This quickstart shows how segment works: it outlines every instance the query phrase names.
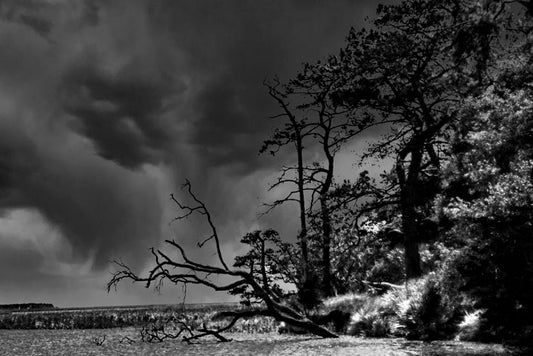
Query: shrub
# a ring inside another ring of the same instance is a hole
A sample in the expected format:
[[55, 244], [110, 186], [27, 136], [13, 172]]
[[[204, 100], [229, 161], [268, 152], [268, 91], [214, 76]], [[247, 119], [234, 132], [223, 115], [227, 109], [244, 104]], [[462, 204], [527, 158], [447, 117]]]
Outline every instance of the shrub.
[[456, 301], [451, 298], [447, 298], [440, 285], [435, 273], [431, 273], [419, 279], [410, 281], [407, 288], [400, 288], [392, 290], [382, 296], [384, 310], [394, 315], [389, 322], [390, 332], [395, 335], [414, 339], [428, 340], [449, 338], [454, 334], [461, 310], [461, 306], [453, 301]]
[[331, 297], [323, 301], [322, 305], [322, 309], [327, 312], [334, 310], [340, 310], [350, 312], [352, 312], [368, 303], [369, 303], [369, 299], [374, 299], [374, 297], [365, 294], [353, 293], [347, 294]]
[[[468, 241], [464, 246], [453, 253], [443, 267], [442, 282], [450, 290], [454, 290], [455, 297], [467, 312], [471, 313], [479, 309], [485, 310], [483, 314], [479, 319], [478, 331], [472, 336], [477, 340], [491, 342], [515, 342], [528, 344], [532, 343], [533, 337], [533, 292], [531, 288], [533, 281], [533, 267], [532, 258], [533, 244], [530, 240], [531, 230], [515, 221], [514, 225], [509, 223], [505, 226], [512, 226], [512, 228], [487, 223], [483, 226], [472, 224], [476, 229], [470, 236]], [[468, 337], [459, 332], [458, 337]]]
[[379, 298], [373, 297], [375, 298], [370, 298], [368, 303], [354, 311], [347, 330], [348, 334], [353, 335], [369, 337], [384, 337], [391, 334], [391, 324], [392, 318], [389, 314], [386, 307], [380, 302]]
[[[322, 308], [324, 312], [331, 314], [335, 313], [348, 323], [344, 328], [347, 334], [368, 337], [382, 337], [390, 335], [390, 323], [392, 314], [383, 301], [379, 296], [355, 293], [352, 293], [343, 295], [332, 297], [324, 301]], [[343, 319], [349, 315], [351, 315], [349, 318]]]
[[458, 330], [454, 340], [461, 341], [474, 341], [479, 340], [482, 320], [482, 317], [484, 310], [479, 309], [472, 312], [466, 312], [458, 326]]

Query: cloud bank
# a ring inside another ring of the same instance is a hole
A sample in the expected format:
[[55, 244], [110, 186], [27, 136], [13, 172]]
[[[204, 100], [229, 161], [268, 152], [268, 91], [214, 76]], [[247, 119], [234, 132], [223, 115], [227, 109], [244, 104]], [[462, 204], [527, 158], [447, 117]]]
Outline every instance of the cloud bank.
[[[265, 189], [279, 165], [274, 159], [258, 155], [258, 150], [275, 123], [267, 118], [278, 111], [262, 85], [263, 80], [278, 74], [282, 79], [293, 75], [301, 62], [316, 60], [339, 49], [350, 26], [360, 24], [364, 16], [373, 14], [373, 1], [207, 1], [126, 1], [9, 0], [0, 2], [0, 249], [1, 303], [24, 301], [29, 298], [58, 298], [61, 289], [88, 290], [107, 278], [110, 259], [121, 258], [138, 269], [145, 267], [149, 258], [148, 247], [159, 245], [164, 238], [177, 237], [190, 247], [195, 245], [196, 227], [167, 227], [175, 211], [168, 197], [188, 177], [199, 195], [209, 204], [225, 238], [223, 247], [232, 256], [241, 248], [236, 243], [244, 232], [272, 223], [282, 230], [291, 231], [292, 219], [280, 214], [257, 221], [260, 204], [268, 199]], [[121, 303], [101, 292], [92, 293], [80, 303], [91, 304]], [[73, 293], [72, 298], [62, 297], [61, 303], [76, 305], [81, 300]], [[148, 301], [142, 291], [140, 297], [129, 301]]]

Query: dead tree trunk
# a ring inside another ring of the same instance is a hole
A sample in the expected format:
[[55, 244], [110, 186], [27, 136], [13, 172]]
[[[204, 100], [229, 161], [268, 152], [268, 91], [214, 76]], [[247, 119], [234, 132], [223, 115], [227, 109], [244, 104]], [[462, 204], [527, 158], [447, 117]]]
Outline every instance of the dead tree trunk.
[[[213, 335], [221, 341], [230, 341], [220, 334], [231, 328], [240, 318], [258, 315], [269, 316], [293, 326], [302, 328], [318, 336], [331, 338], [338, 337], [334, 333], [310, 320], [304, 315], [298, 312], [281, 302], [279, 296], [271, 287], [271, 277], [267, 272], [267, 265], [266, 250], [262, 240], [258, 250], [239, 261], [250, 262], [250, 256], [254, 256], [249, 270], [229, 268], [223, 257], [220, 247], [220, 240], [212, 218], [205, 204], [194, 195], [190, 183], [186, 182], [184, 186], [195, 205], [191, 206], [183, 204], [172, 196], [172, 199], [183, 213], [175, 219], [181, 220], [193, 215], [199, 215], [205, 218], [212, 234], [198, 245], [202, 248], [209, 241], [214, 242], [216, 253], [221, 267], [191, 260], [187, 255], [183, 247], [177, 242], [173, 240], [166, 240], [167, 244], [177, 252], [179, 258], [170, 257], [164, 251], [152, 249], [155, 265], [146, 276], [140, 276], [135, 273], [125, 264], [121, 262], [114, 262], [118, 269], [113, 275], [107, 286], [108, 292], [123, 280], [145, 283], [147, 289], [153, 285], [160, 286], [163, 281], [169, 281], [175, 284], [194, 284], [206, 286], [215, 291], [231, 291], [249, 288], [256, 299], [260, 300], [264, 308], [241, 311], [236, 311], [230, 315], [234, 318], [225, 326], [214, 330], [205, 327], [195, 334], [182, 338], [188, 342], [209, 335]], [[212, 281], [214, 275], [232, 279], [232, 281], [223, 284]], [[246, 265], [242, 263], [238, 265]]]

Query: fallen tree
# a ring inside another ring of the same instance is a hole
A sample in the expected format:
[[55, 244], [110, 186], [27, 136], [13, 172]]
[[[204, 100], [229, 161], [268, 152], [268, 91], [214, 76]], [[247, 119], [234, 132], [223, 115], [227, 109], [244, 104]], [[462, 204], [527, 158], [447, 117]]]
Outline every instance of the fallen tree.
[[[228, 267], [221, 250], [219, 236], [210, 213], [205, 204], [194, 194], [190, 182], [186, 181], [183, 187], [192, 201], [192, 205], [184, 204], [171, 194], [171, 198], [178, 207], [182, 214], [175, 218], [176, 221], [186, 219], [194, 215], [202, 217], [209, 227], [210, 236], [198, 242], [198, 247], [203, 248], [209, 243], [214, 246], [217, 258], [216, 263], [203, 263], [191, 260], [180, 243], [174, 240], [165, 240], [166, 244], [179, 253], [176, 259], [161, 250], [152, 248], [151, 252], [155, 261], [155, 266], [144, 276], [137, 274], [121, 261], [114, 262], [118, 268], [107, 285], [108, 292], [123, 280], [144, 283], [146, 288], [153, 286], [159, 288], [165, 280], [175, 284], [192, 285], [203, 285], [215, 291], [223, 291], [239, 295], [253, 304], [253, 308], [224, 313], [230, 319], [226, 325], [212, 329], [204, 326], [194, 334], [188, 329], [189, 336], [182, 338], [187, 342], [209, 335], [215, 336], [220, 342], [231, 341], [220, 334], [231, 328], [239, 319], [256, 316], [268, 316], [292, 326], [304, 329], [310, 333], [326, 338], [336, 338], [336, 334], [309, 319], [302, 313], [284, 303], [283, 299], [284, 293], [275, 282], [287, 279], [289, 274], [285, 268], [289, 268], [283, 259], [283, 250], [287, 245], [282, 242], [275, 230], [257, 231], [245, 235], [241, 242], [250, 246], [250, 250], [246, 255], [237, 257], [233, 268]], [[213, 282], [209, 276], [218, 276], [221, 281], [229, 278], [230, 282]]]

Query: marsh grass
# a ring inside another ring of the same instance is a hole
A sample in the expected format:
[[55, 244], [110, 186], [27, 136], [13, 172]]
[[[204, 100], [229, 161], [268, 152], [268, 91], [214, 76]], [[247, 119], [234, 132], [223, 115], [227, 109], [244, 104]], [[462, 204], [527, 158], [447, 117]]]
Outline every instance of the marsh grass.
[[[59, 309], [35, 312], [30, 311], [20, 312], [12, 312], [0, 314], [0, 329], [103, 329], [133, 327], [142, 328], [151, 325], [155, 326], [168, 325], [169, 330], [179, 321], [185, 323], [194, 330], [199, 328], [204, 324], [210, 327], [224, 326], [227, 320], [214, 318], [218, 312], [239, 308], [237, 304], [229, 303], [230, 304], [180, 305], [165, 305], [130, 307], [91, 308], [81, 309]], [[266, 333], [277, 331], [278, 324], [273, 318], [265, 317], [256, 317], [239, 320], [230, 332]]]

